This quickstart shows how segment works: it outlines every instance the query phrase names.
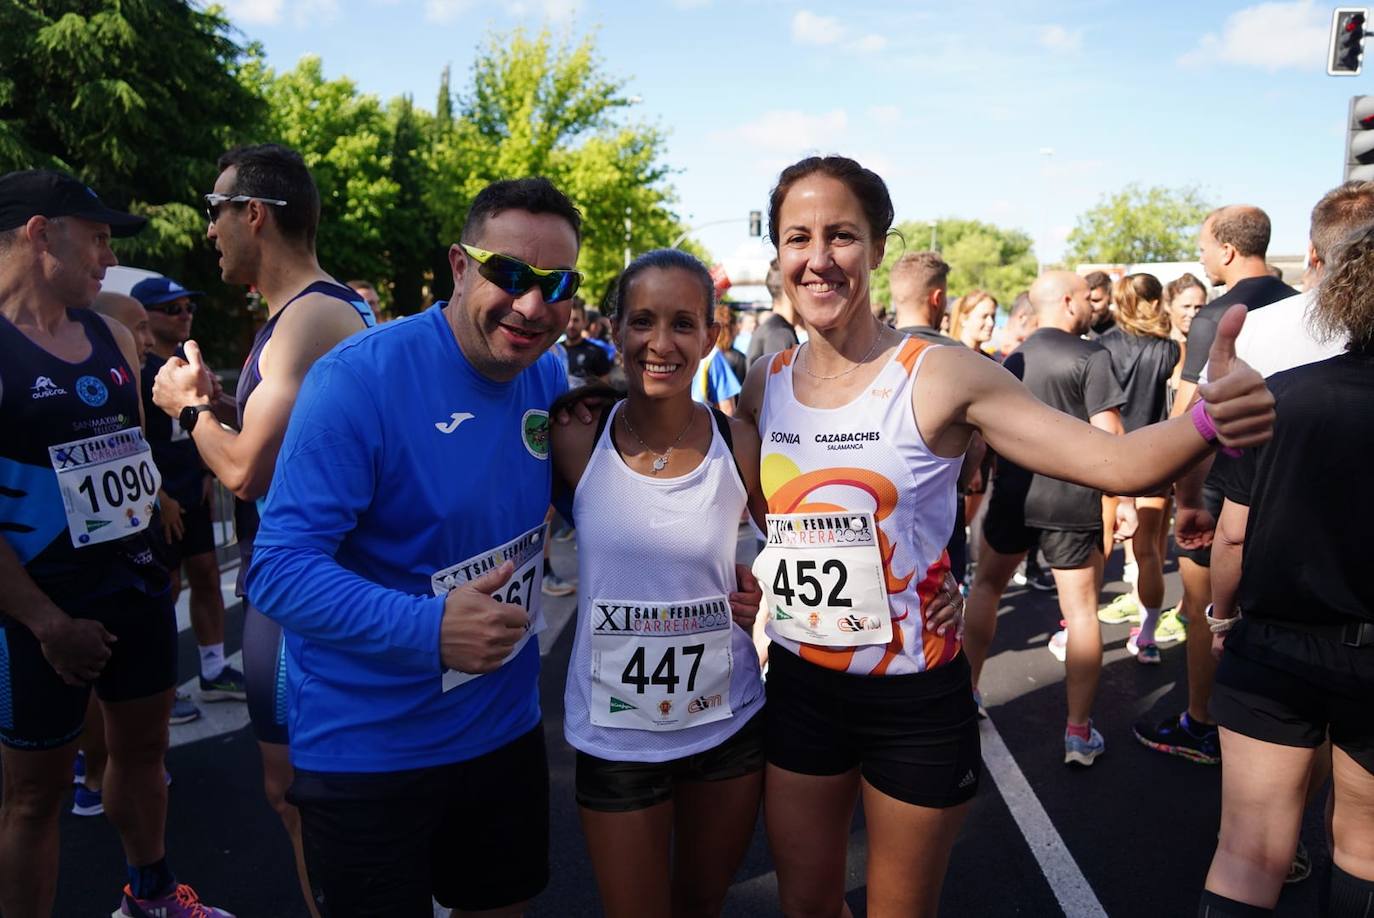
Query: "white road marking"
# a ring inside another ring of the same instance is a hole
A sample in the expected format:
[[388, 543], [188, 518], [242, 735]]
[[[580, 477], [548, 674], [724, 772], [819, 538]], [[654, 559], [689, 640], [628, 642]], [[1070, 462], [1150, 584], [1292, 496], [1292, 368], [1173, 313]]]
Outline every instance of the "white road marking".
[[1107, 918], [1105, 911], [991, 720], [987, 719], [980, 722], [983, 760], [1003, 799], [1041, 869], [1042, 874], [1059, 903], [1067, 918]]

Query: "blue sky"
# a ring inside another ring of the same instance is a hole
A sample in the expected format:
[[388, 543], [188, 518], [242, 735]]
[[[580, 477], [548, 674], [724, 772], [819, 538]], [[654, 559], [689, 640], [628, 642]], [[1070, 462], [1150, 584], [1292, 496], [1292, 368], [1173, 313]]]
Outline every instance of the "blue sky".
[[490, 31], [547, 25], [560, 34], [594, 33], [604, 67], [641, 100], [630, 115], [666, 130], [680, 214], [690, 224], [738, 218], [737, 223], [696, 233], [718, 258], [748, 257], [764, 250], [747, 236], [747, 210], [762, 209], [779, 168], [808, 152], [838, 152], [855, 157], [885, 176], [901, 219], [967, 216], [1025, 229], [1043, 258], [1055, 259], [1078, 213], [1127, 184], [1197, 185], [1212, 204], [1249, 202], [1267, 209], [1275, 225], [1271, 255], [1304, 253], [1310, 207], [1341, 179], [1346, 107], [1350, 94], [1369, 91], [1370, 78], [1331, 78], [1324, 71], [1332, 6], [1306, 2], [1102, 2], [1098, 0], [1042, 0], [1036, 3], [928, 2], [824, 4], [803, 0], [223, 0], [242, 37], [262, 42], [274, 67], [289, 68], [305, 53], [319, 54], [329, 77], [347, 76], [384, 100], [406, 92], [432, 111], [440, 70], [450, 63], [455, 87], [462, 87], [477, 47]]

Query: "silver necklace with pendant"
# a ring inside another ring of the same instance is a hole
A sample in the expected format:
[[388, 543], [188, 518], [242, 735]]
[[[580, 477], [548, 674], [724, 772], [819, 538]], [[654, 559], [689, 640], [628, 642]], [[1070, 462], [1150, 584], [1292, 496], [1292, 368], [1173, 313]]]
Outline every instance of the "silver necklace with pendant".
[[652, 464], [653, 473], [656, 474], [666, 468], [669, 454], [680, 442], [690, 428], [695, 416], [695, 406], [688, 420], [687, 424], [669, 447], [661, 454], [650, 448], [634, 429], [628, 419], [628, 405], [626, 410], [622, 410], [620, 414], [628, 431], [645, 450], [655, 457]]

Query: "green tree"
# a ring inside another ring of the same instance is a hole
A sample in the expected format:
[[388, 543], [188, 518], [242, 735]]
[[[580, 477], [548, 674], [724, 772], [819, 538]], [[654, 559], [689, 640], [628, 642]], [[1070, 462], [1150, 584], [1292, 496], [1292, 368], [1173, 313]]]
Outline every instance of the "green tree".
[[1193, 260], [1196, 254], [1196, 236], [1198, 228], [1210, 209], [1196, 188], [1171, 189], [1162, 187], [1143, 188], [1137, 184], [1131, 184], [1117, 193], [1106, 195], [1093, 207], [1080, 216], [1067, 240], [1068, 246], [1065, 258], [1068, 263], [1113, 263], [1126, 264]]
[[176, 267], [185, 253], [198, 245], [205, 226], [197, 199], [214, 177], [214, 162], [229, 140], [257, 117], [262, 104], [237, 78], [245, 52], [231, 37], [231, 26], [218, 8], [155, 0], [3, 0], [0, 7], [0, 171], [52, 166], [72, 172], [94, 186], [107, 202], [150, 216], [150, 228], [119, 246], [123, 257]]
[[429, 273], [434, 264], [444, 264], [446, 248], [440, 240], [439, 221], [426, 202], [425, 189], [432, 179], [426, 160], [437, 118], [415, 108], [409, 96], [392, 101], [386, 112], [392, 126], [390, 153], [390, 177], [397, 188], [396, 199], [387, 214], [385, 232], [390, 284], [390, 308], [396, 313], [405, 314], [417, 311], [424, 303]]
[[357, 276], [376, 282], [389, 277], [387, 217], [396, 204], [401, 190], [392, 175], [393, 128], [376, 96], [359, 94], [350, 78], [325, 79], [320, 58], [310, 55], [303, 57], [294, 69], [279, 75], [257, 58], [244, 67], [243, 82], [267, 101], [267, 111], [254, 141], [281, 143], [298, 151], [309, 167], [321, 194], [322, 209], [317, 248], [323, 268], [344, 280]]
[[[467, 206], [478, 191], [492, 180], [537, 175], [547, 176], [573, 199], [584, 215], [583, 242], [579, 265], [586, 278], [587, 299], [595, 301], [622, 266], [626, 247], [635, 253], [670, 243], [682, 227], [672, 208], [675, 198], [664, 159], [664, 134], [649, 125], [621, 122], [620, 112], [632, 104], [621, 81], [604, 74], [591, 38], [556, 43], [546, 30], [532, 36], [518, 29], [510, 34], [493, 34], [473, 64], [471, 84], [461, 99], [461, 117], [450, 134], [437, 134], [431, 162], [435, 177], [428, 199], [431, 212], [440, 216], [440, 238], [449, 243], [458, 237]], [[446, 286], [436, 270], [436, 294]]]
[[[1001, 308], [1006, 309], [1017, 294], [1027, 289], [1036, 276], [1037, 264], [1030, 237], [1020, 230], [1008, 229], [981, 221], [942, 217], [936, 223], [937, 248], [946, 262], [950, 264], [949, 295], [950, 299], [976, 288], [987, 290], [997, 299]], [[883, 263], [873, 275], [872, 292], [874, 302], [889, 303], [891, 265], [906, 252], [928, 249], [931, 232], [928, 221], [900, 222], [895, 228], [900, 235], [890, 235]]]

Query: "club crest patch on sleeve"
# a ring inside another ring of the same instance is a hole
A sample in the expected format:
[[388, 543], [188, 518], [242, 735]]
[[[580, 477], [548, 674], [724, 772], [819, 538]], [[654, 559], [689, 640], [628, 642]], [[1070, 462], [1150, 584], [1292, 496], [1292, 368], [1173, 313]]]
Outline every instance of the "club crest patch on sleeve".
[[538, 459], [547, 460], [549, 455], [550, 445], [549, 437], [550, 433], [549, 415], [545, 410], [531, 409], [524, 413], [521, 423], [521, 436], [524, 446], [531, 455]]

